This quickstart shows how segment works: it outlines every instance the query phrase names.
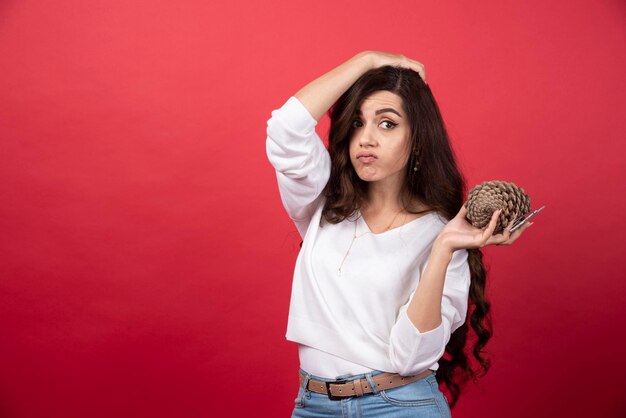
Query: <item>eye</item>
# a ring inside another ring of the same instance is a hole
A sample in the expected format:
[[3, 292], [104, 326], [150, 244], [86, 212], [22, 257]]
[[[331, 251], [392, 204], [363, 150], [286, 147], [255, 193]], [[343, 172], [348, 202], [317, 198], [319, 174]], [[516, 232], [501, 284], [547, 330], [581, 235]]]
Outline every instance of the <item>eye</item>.
[[398, 124], [387, 120], [381, 122], [380, 126], [387, 130], [393, 129]]
[[362, 124], [360, 120], [357, 119], [352, 122], [352, 128], [357, 128], [362, 126]]

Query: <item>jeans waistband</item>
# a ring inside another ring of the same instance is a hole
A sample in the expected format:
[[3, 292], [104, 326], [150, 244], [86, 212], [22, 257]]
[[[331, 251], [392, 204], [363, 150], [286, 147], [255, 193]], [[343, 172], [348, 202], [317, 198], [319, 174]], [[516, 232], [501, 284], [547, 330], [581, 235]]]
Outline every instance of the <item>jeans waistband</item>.
[[311, 374], [300, 368], [299, 370], [302, 374], [310, 379], [326, 382], [333, 382], [337, 380], [343, 380], [347, 381], [365, 378], [369, 375], [374, 376], [385, 372], [374, 370], [372, 372], [354, 375], [350, 374], [342, 375], [338, 376], [335, 378], [326, 378]]

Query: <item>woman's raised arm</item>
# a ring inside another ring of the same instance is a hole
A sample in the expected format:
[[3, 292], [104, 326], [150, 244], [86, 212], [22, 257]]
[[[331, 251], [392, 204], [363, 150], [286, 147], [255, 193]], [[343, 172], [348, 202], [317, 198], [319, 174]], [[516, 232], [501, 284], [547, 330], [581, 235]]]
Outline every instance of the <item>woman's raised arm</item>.
[[425, 82], [425, 74], [424, 65], [417, 61], [412, 60], [401, 55], [372, 51], [364, 51], [359, 53], [340, 65], [311, 82], [298, 91], [295, 95], [316, 120], [318, 121], [347, 89], [364, 73], [370, 69], [386, 65], [395, 65], [409, 68], [419, 73]]

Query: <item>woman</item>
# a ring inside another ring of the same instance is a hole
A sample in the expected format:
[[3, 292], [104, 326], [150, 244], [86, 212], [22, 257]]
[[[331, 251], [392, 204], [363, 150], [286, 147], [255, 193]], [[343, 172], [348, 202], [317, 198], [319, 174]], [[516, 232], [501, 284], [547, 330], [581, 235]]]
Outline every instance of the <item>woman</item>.
[[[424, 65], [405, 56], [365, 50], [302, 88], [272, 115], [268, 123], [267, 156], [276, 170], [281, 199], [303, 240], [294, 273], [287, 338], [299, 344], [300, 384], [293, 417], [367, 416], [388, 417], [450, 417], [450, 409], [438, 385], [443, 382], [451, 392], [453, 407], [459, 395], [459, 383], [474, 375], [463, 352], [468, 329], [468, 298], [474, 308], [469, 321], [478, 338], [473, 351], [485, 374], [490, 363], [478, 354], [492, 335], [486, 320], [489, 306], [484, 293], [485, 273], [479, 248], [489, 245], [510, 245], [530, 226], [530, 222], [512, 233], [493, 234], [500, 211], [495, 212], [486, 230], [476, 229], [465, 219], [464, 196], [467, 187], [458, 169], [437, 105], [425, 80]], [[330, 109], [331, 122], [328, 151], [314, 130], [316, 123]]]

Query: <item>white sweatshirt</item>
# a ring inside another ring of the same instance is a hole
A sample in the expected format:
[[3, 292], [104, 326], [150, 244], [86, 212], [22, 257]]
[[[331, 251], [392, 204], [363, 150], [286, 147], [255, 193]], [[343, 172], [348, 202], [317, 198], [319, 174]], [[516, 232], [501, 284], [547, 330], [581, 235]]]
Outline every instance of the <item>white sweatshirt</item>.
[[266, 148], [269, 160], [275, 168], [282, 202], [304, 241], [297, 259], [294, 273], [286, 339], [299, 343], [300, 367], [313, 375], [334, 379], [341, 375], [358, 374], [376, 370], [411, 375], [430, 369], [435, 370], [453, 331], [463, 324], [466, 316], [470, 281], [470, 273], [466, 249], [455, 251], [447, 269], [442, 300], [442, 322], [437, 328], [423, 332], [417, 329], [407, 316], [406, 310], [427, 264], [433, 241], [448, 221], [437, 213], [431, 212], [404, 225], [378, 234], [372, 233], [359, 213], [337, 224], [320, 221], [324, 198], [321, 194], [330, 176], [330, 156], [315, 130], [317, 122], [297, 98], [291, 97], [280, 109], [274, 110], [268, 122]]

